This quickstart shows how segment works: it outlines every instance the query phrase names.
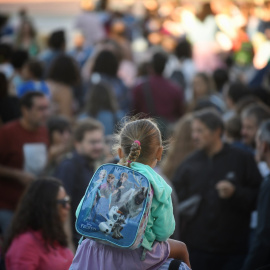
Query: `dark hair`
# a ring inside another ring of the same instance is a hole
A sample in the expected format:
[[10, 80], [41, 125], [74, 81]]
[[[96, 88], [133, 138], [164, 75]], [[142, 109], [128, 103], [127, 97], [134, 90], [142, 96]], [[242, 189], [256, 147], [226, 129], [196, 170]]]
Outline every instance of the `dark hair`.
[[238, 101], [236, 105], [236, 111], [238, 115], [242, 115], [241, 114], [249, 105], [256, 104], [261, 104], [261, 101], [256, 97], [252, 95], [249, 95], [245, 96]]
[[227, 135], [235, 140], [241, 140], [241, 118], [238, 116], [234, 116], [230, 118], [225, 122], [225, 128]]
[[86, 104], [86, 109], [85, 109], [88, 114], [94, 117], [98, 114], [99, 111], [104, 110], [108, 110], [114, 113], [117, 111], [117, 101], [116, 99], [113, 91], [108, 84], [103, 83], [99, 83], [97, 84], [93, 84], [91, 87], [89, 92], [90, 92], [89, 96], [88, 101]]
[[224, 85], [229, 81], [229, 77], [228, 72], [226, 69], [218, 68], [220, 69], [216, 69], [213, 73], [213, 78], [218, 91], [221, 91]]
[[87, 132], [91, 132], [97, 130], [102, 130], [104, 129], [101, 123], [92, 118], [88, 118], [90, 119], [80, 121], [75, 129], [74, 133], [74, 137], [76, 142], [81, 142], [84, 138], [85, 133]]
[[14, 238], [30, 229], [36, 231], [41, 231], [46, 247], [50, 246], [54, 246], [56, 241], [63, 246], [68, 246], [67, 239], [61, 220], [58, 213], [57, 204], [57, 195], [62, 184], [59, 180], [52, 178], [40, 178], [30, 184], [22, 197], [12, 222], [7, 239], [4, 246], [4, 252], [6, 252], [11, 244]]
[[198, 120], [204, 124], [209, 130], [214, 131], [220, 129], [222, 134], [224, 130], [224, 124], [222, 119], [220, 115], [216, 110], [212, 109], [204, 109], [206, 110], [199, 111], [195, 113], [194, 114], [194, 120]]
[[8, 96], [8, 82], [6, 77], [4, 73], [0, 72], [0, 100]]
[[151, 62], [152, 67], [156, 75], [162, 75], [163, 72], [168, 58], [167, 59], [167, 55], [163, 52], [155, 52], [153, 56]]
[[48, 45], [51, 49], [58, 50], [62, 50], [66, 43], [65, 33], [64, 30], [58, 30], [53, 32], [52, 32], [48, 40]]
[[71, 125], [68, 119], [63, 116], [54, 116], [48, 120], [47, 124], [49, 135], [50, 141], [52, 141], [52, 135], [54, 131], [58, 131], [58, 132], [62, 133], [67, 130], [70, 131], [71, 131]]
[[[122, 148], [125, 156], [120, 162], [123, 165], [130, 167], [130, 163], [128, 161], [132, 162], [136, 161], [144, 163], [150, 160], [155, 152], [155, 148], [162, 145], [162, 140], [160, 131], [157, 125], [153, 120], [149, 119], [141, 119], [139, 120], [131, 120], [127, 122], [115, 137], [116, 143], [113, 147], [115, 151], [120, 147]], [[139, 144], [135, 142], [137, 140], [141, 143]]]
[[270, 117], [270, 109], [266, 106], [262, 104], [253, 104], [249, 106], [242, 112], [242, 118], [254, 117], [256, 119], [257, 125], [258, 126], [264, 121], [269, 119]]
[[34, 77], [34, 79], [40, 80], [42, 79], [44, 70], [42, 62], [37, 60], [32, 59], [28, 61], [25, 65], [28, 69], [33, 77]]
[[244, 97], [250, 94], [248, 87], [242, 83], [238, 82], [230, 84], [228, 90], [227, 94], [230, 99], [235, 103], [236, 103], [242, 99]]
[[192, 47], [190, 43], [190, 42], [185, 39], [183, 40], [181, 40], [177, 45], [175, 49], [175, 55], [176, 55], [178, 59], [192, 58]]
[[11, 61], [12, 66], [16, 69], [21, 69], [25, 63], [26, 63], [29, 58], [29, 55], [27, 51], [23, 49], [17, 49], [13, 52], [12, 56]]
[[0, 43], [0, 64], [11, 60], [13, 50], [11, 45], [4, 43]]
[[31, 109], [33, 105], [33, 99], [37, 97], [45, 97], [45, 96], [42, 92], [32, 91], [30, 92], [28, 92], [21, 97], [20, 102], [20, 107], [24, 107], [28, 109]]
[[56, 82], [62, 83], [71, 86], [73, 86], [80, 82], [80, 77], [79, 68], [77, 64], [74, 59], [67, 55], [61, 54], [53, 61], [49, 69], [48, 73], [47, 78], [52, 80]]
[[103, 74], [115, 77], [117, 76], [117, 74], [119, 66], [119, 62], [115, 54], [110, 50], [102, 50], [97, 56], [96, 58], [93, 66], [92, 73], [94, 73], [94, 72]]

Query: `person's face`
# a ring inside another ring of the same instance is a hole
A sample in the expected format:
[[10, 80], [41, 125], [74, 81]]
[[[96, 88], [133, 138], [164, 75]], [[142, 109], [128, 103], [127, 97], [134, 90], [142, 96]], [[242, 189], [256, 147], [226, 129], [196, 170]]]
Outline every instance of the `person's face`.
[[107, 180], [108, 183], [113, 183], [115, 178], [113, 175], [108, 175]]
[[106, 176], [106, 172], [105, 171], [101, 171], [99, 175], [100, 180], [101, 179], [104, 179]]
[[47, 99], [48, 98], [44, 96], [42, 97], [37, 97], [33, 98], [33, 104], [31, 108], [29, 109], [28, 109], [24, 107], [22, 109], [22, 113], [23, 117], [28, 123], [30, 125], [34, 128], [45, 125], [48, 119], [49, 115], [49, 100]]
[[103, 155], [105, 147], [104, 139], [104, 135], [102, 130], [96, 130], [92, 131], [89, 131], [85, 132], [84, 136], [82, 141], [76, 143], [76, 150], [81, 154], [93, 160], [95, 160], [99, 159]]
[[26, 81], [31, 80], [32, 78], [32, 76], [27, 65], [24, 65], [21, 71], [21, 75], [23, 80]]
[[62, 187], [60, 187], [58, 192], [57, 199], [57, 203], [58, 211], [60, 219], [63, 223], [67, 220], [69, 213], [70, 209], [70, 205], [69, 198], [66, 193], [65, 189]]
[[195, 76], [193, 82], [193, 93], [194, 97], [196, 100], [204, 97], [208, 94], [208, 86], [205, 81], [201, 76]]
[[61, 132], [56, 130], [54, 132], [53, 130], [52, 137], [52, 144], [56, 145], [60, 145], [64, 144], [65, 145], [69, 144], [69, 143], [71, 139], [71, 131], [68, 129]]
[[122, 175], [120, 179], [123, 183], [124, 182], [126, 181], [128, 177], [126, 175]]
[[246, 145], [253, 145], [255, 141], [256, 133], [258, 128], [256, 119], [254, 119], [256, 118], [251, 116], [249, 117], [242, 118], [242, 128], [241, 132], [243, 141]]
[[207, 126], [200, 121], [195, 119], [192, 123], [192, 139], [196, 148], [201, 150], [210, 148], [214, 141], [215, 142], [216, 140], [216, 136], [217, 138], [216, 132], [212, 131], [211, 130], [207, 128]]
[[257, 162], [260, 162], [265, 160], [265, 151], [266, 145], [264, 141], [263, 143], [260, 139], [260, 135], [257, 131], [256, 138], [256, 155], [255, 157]]

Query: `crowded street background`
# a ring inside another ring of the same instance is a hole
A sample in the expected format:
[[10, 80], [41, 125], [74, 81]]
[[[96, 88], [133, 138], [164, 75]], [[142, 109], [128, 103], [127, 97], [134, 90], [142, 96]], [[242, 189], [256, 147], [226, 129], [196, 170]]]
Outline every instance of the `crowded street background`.
[[[47, 13], [42, 9], [14, 1], [0, 1], [0, 242], [1, 268], [8, 269], [69, 269], [81, 236], [75, 230], [75, 211], [96, 169], [103, 163], [117, 163], [120, 158], [114, 148], [116, 139], [115, 134], [130, 119], [153, 118], [161, 131], [164, 150], [162, 158], [155, 169], [173, 189], [172, 197], [176, 227], [171, 238], [182, 241], [187, 245], [192, 269], [239, 270], [270, 269], [270, 1], [214, 1], [154, 0], [135, 1], [131, 0], [91, 0], [71, 1], [71, 6], [43, 0], [42, 4]], [[49, 241], [49, 245], [41, 246], [36, 242]]]

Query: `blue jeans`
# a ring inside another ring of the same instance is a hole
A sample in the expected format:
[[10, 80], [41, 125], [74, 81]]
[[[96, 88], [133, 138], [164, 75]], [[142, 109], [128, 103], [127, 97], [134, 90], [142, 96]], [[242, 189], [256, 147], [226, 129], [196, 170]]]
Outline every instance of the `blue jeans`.
[[237, 270], [241, 269], [245, 260], [246, 255], [242, 255], [218, 254], [205, 252], [197, 250], [190, 250], [189, 253], [192, 270]]
[[14, 213], [13, 211], [8, 210], [4, 209], [0, 209], [0, 234], [1, 234], [5, 237], [7, 230], [9, 227], [11, 223]]

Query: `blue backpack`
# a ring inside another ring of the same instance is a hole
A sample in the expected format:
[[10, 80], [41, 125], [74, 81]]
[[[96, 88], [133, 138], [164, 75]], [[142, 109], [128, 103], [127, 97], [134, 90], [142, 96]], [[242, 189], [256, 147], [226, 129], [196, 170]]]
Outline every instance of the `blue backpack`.
[[77, 217], [75, 226], [78, 233], [87, 238], [91, 238], [102, 243], [122, 248], [135, 249], [141, 246], [145, 230], [147, 224], [153, 196], [153, 190], [148, 179], [142, 174], [127, 167], [114, 164], [104, 164], [98, 168], [93, 176], [79, 205], [76, 212]]

